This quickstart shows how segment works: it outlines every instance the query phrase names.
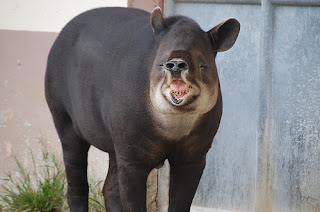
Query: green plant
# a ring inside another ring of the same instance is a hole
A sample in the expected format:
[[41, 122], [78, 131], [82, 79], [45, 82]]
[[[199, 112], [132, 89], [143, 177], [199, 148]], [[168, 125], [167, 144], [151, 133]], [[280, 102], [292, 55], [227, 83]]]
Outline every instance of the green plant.
[[92, 212], [96, 212], [105, 211], [104, 200], [104, 198], [102, 192], [102, 187], [103, 181], [101, 180], [96, 180], [95, 177], [93, 177], [89, 179], [89, 210]]
[[[34, 166], [34, 170], [33, 175], [26, 171], [18, 159], [15, 156], [15, 161], [18, 167], [18, 172], [21, 177], [13, 177], [11, 173], [7, 173], [5, 180], [6, 182], [3, 186], [3, 191], [0, 195], [1, 207], [3, 211], [30, 211], [34, 212], [41, 211], [61, 211], [63, 203], [65, 200], [65, 187], [66, 183], [65, 176], [61, 162], [59, 162], [54, 154], [47, 151], [46, 145], [43, 139], [40, 139], [43, 148], [42, 151], [42, 158], [45, 163], [41, 166], [37, 167], [34, 159], [32, 150], [30, 150], [31, 155]], [[36, 185], [33, 185], [31, 178], [36, 177]]]
[[[18, 158], [14, 157], [20, 177], [13, 177], [12, 173], [7, 173], [5, 179], [1, 179], [5, 182], [0, 194], [0, 211], [21, 211], [39, 212], [37, 211], [46, 212], [55, 212], [60, 211], [67, 212], [69, 211], [66, 198], [66, 183], [64, 167], [59, 158], [58, 160], [54, 153], [48, 151], [45, 139], [42, 136], [39, 140], [42, 147], [42, 158], [43, 164], [37, 167], [32, 149], [30, 151], [31, 158], [33, 162], [33, 168], [32, 172], [28, 172], [22, 165]], [[89, 180], [89, 212], [96, 212], [105, 211], [104, 200], [101, 189], [104, 181], [98, 180], [94, 177], [90, 177]], [[32, 183], [34, 178], [36, 179], [36, 184]]]

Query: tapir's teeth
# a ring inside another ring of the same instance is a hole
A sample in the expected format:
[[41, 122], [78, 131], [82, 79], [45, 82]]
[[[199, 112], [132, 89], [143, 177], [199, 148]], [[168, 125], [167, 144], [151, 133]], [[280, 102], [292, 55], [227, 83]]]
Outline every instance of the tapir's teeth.
[[188, 93], [191, 87], [192, 86], [188, 86], [188, 88], [187, 88], [183, 91], [178, 91], [170, 89], [170, 92], [176, 95], [177, 97], [179, 95], [180, 96], [184, 95]]

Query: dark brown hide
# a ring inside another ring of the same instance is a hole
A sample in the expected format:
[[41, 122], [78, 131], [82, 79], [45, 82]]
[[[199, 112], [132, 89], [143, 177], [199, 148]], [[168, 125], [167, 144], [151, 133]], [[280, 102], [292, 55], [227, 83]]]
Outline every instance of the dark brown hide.
[[170, 163], [170, 200], [169, 211], [189, 211], [191, 203], [205, 165], [206, 154], [210, 147], [219, 125], [222, 111], [222, 100], [215, 60], [216, 52], [225, 50], [231, 47], [235, 41], [239, 30], [239, 23], [233, 18], [219, 25], [208, 32], [204, 32], [192, 19], [181, 16], [164, 18], [160, 9], [156, 8], [152, 14], [137, 9], [119, 8], [99, 8], [79, 15], [66, 25], [55, 42], [49, 55], [45, 80], [46, 97], [56, 128], [61, 140], [68, 183], [68, 203], [72, 212], [88, 211], [87, 153], [91, 145], [109, 153], [110, 158], [108, 174], [103, 188], [103, 192], [107, 211], [132, 211], [139, 212], [146, 211], [146, 180], [150, 171], [168, 159]]

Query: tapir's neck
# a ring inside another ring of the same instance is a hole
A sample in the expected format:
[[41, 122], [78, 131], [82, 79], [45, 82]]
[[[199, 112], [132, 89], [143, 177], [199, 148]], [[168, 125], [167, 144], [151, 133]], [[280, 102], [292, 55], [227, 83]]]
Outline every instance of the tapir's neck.
[[154, 118], [155, 124], [156, 129], [161, 136], [169, 140], [179, 140], [189, 135], [195, 128], [199, 122], [200, 120], [200, 116], [202, 115], [190, 113], [172, 114], [164, 114], [155, 112], [154, 114]]

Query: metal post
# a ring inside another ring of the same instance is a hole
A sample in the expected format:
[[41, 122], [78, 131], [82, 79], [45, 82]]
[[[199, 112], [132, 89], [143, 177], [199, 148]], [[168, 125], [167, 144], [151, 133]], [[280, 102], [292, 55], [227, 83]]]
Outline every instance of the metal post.
[[272, 176], [273, 172], [272, 159], [272, 135], [271, 131], [272, 125], [273, 90], [273, 55], [274, 21], [274, 7], [270, 1], [271, 0], [261, 0], [261, 27], [260, 44], [259, 71], [259, 86], [260, 90], [259, 101], [259, 119], [258, 123], [257, 156], [256, 190], [255, 211], [264, 212], [272, 212]]

